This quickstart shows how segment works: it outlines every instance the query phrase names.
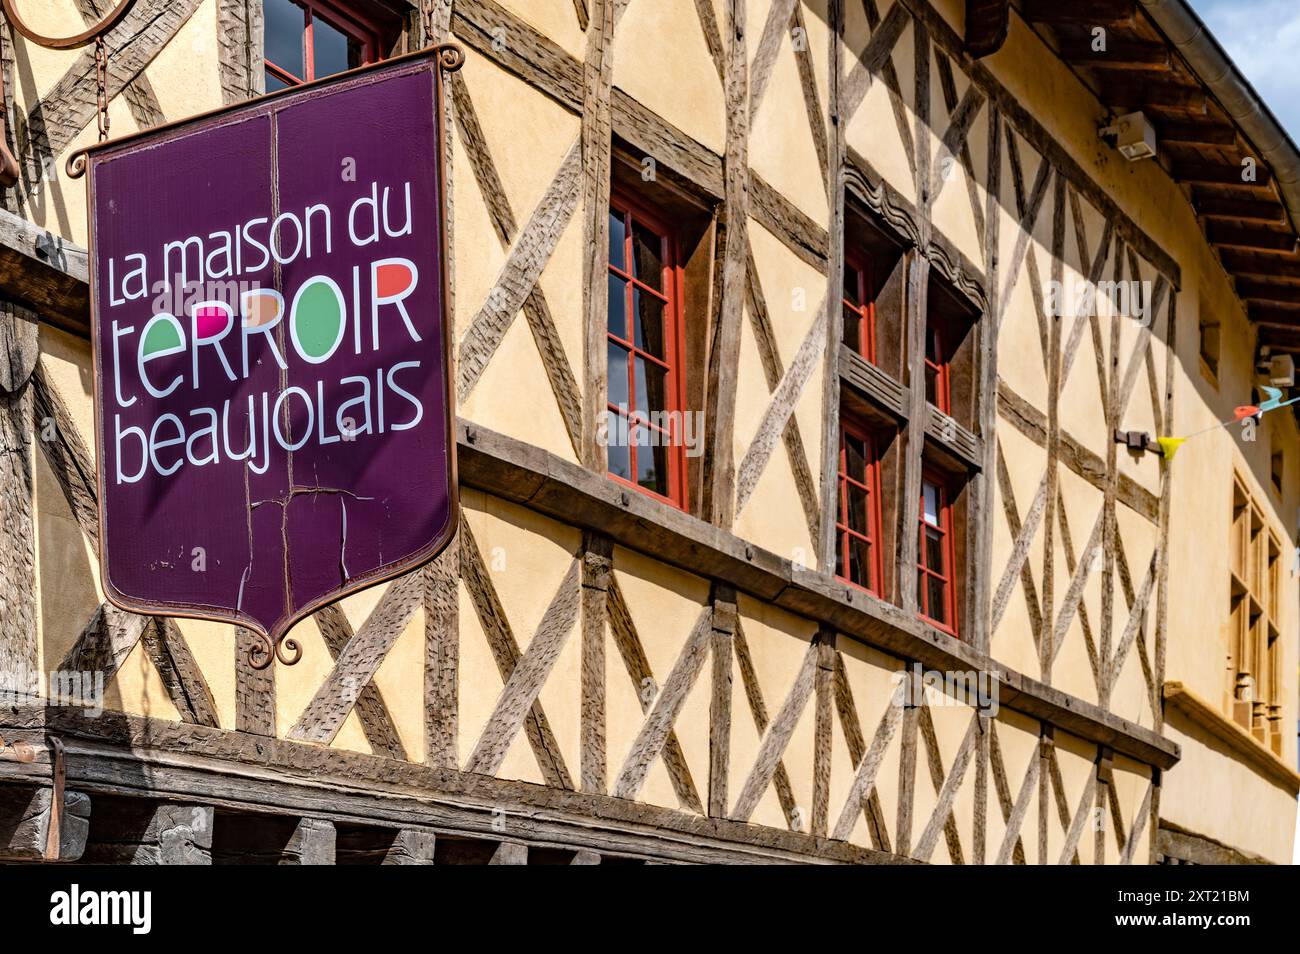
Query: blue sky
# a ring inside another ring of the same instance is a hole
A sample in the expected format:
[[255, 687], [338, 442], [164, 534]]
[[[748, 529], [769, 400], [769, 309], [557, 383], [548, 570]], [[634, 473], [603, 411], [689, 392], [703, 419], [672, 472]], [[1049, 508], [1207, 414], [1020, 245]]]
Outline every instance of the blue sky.
[[1300, 142], [1300, 3], [1295, 0], [1190, 0], [1194, 8], [1295, 141]]

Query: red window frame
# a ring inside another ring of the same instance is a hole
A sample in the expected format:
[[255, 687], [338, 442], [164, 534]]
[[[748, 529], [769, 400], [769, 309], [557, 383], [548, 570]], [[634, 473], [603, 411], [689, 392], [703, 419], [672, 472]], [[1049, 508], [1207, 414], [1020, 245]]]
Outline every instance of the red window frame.
[[845, 266], [848, 271], [853, 273], [857, 289], [855, 302], [843, 297], [846, 320], [858, 321], [858, 351], [868, 362], [876, 363], [876, 322], [874, 273], [872, 259], [850, 252], [846, 257]]
[[362, 50], [361, 65], [369, 65], [383, 59], [380, 50], [383, 31], [380, 24], [360, 14], [349, 6], [329, 0], [288, 0], [294, 5], [302, 8], [304, 17], [303, 52], [304, 76], [299, 77], [264, 57], [264, 65], [267, 73], [288, 86], [300, 85], [317, 79], [313, 38], [313, 24], [317, 16], [348, 37], [361, 43]]
[[[838, 578], [854, 586], [878, 596], [882, 594], [883, 584], [881, 545], [881, 528], [883, 524], [880, 489], [880, 463], [875, 436], [852, 420], [841, 419], [837, 478], [836, 551], [841, 572], [836, 574]], [[858, 487], [867, 494], [867, 512], [868, 526], [866, 535], [854, 529], [849, 524], [849, 486]], [[866, 586], [853, 580], [849, 575], [851, 545], [855, 538], [865, 541], [869, 547], [868, 580]], [[864, 473], [865, 483], [848, 474], [848, 438], [855, 438], [863, 443], [865, 464]]]
[[935, 373], [935, 405], [938, 410], [946, 414], [951, 414], [950, 356], [943, 351], [944, 337], [940, 328], [929, 326], [927, 330], [927, 346], [932, 344], [935, 360], [931, 359], [928, 346], [924, 361], [927, 370]]
[[[625, 328], [622, 338], [607, 329], [607, 344], [615, 344], [629, 353], [627, 389], [632, 417], [636, 417], [637, 405], [635, 355], [665, 370], [665, 412], [679, 412], [670, 416], [666, 460], [668, 472], [667, 495], [636, 482], [638, 443], [630, 439], [627, 448], [631, 481], [609, 471], [609, 478], [680, 509], [687, 509], [687, 461], [679, 414], [685, 413], [685, 375], [682, 367], [685, 353], [685, 334], [682, 304], [684, 297], [684, 270], [679, 257], [678, 238], [667, 219], [650, 206], [620, 190], [610, 190], [610, 212], [621, 215], [624, 222], [623, 269], [607, 260], [607, 273], [626, 281], [624, 306]], [[636, 346], [633, 307], [635, 290], [664, 302], [664, 355], [661, 359]], [[662, 290], [656, 290], [633, 275], [633, 222], [643, 225], [661, 238]], [[625, 417], [620, 408], [609, 400], [609, 382], [607, 378], [607, 411], [621, 418]], [[638, 426], [665, 433], [647, 422]]]
[[[933, 626], [955, 636], [958, 631], [955, 592], [955, 555], [952, 511], [948, 481], [934, 471], [923, 471], [919, 513], [917, 572], [917, 598], [918, 614]], [[942, 536], [940, 551], [943, 567], [935, 568], [928, 565], [926, 538], [927, 529], [937, 530]], [[945, 622], [935, 616], [929, 603], [930, 596], [928, 583], [931, 578], [939, 580], [943, 585]], [[939, 498], [938, 527], [925, 520], [925, 488], [927, 484], [937, 489]]]

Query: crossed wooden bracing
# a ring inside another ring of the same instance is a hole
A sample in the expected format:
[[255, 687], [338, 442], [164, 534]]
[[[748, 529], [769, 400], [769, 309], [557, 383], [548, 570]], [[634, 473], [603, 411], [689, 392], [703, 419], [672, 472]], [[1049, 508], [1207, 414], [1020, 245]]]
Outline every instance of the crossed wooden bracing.
[[[472, 177], [504, 258], [482, 301], [459, 300], [456, 384], [462, 402], [474, 395], [522, 312], [574, 456], [602, 473], [605, 453], [593, 436], [605, 403], [605, 260], [612, 139], [652, 156], [713, 206], [718, 235], [709, 323], [701, 516], [724, 529], [764, 501], [760, 480], [782, 452], [819, 564], [828, 566], [833, 533], [846, 190], [913, 250], [906, 281], [922, 290], [932, 269], [981, 311], [982, 351], [1035, 346], [1042, 352], [1041, 410], [991, 361], [981, 367], [979, 441], [972, 510], [972, 646], [993, 656], [1029, 637], [1042, 683], [1079, 646], [1092, 677], [1086, 699], [1109, 709], [1126, 666], [1137, 656], [1146, 707], [1123, 716], [1159, 728], [1165, 645], [1169, 473], [1161, 468], [1157, 488], [1092, 437], [1126, 425], [1140, 395], [1158, 434], [1171, 431], [1171, 367], [1158, 343], [1172, 349], [1177, 269], [989, 74], [962, 53], [960, 39], [924, 0], [829, 0], [828, 26], [852, 45], [847, 63], [838, 43], [823, 87], [800, 0], [774, 0], [748, 34], [734, 28], [745, 2], [694, 0], [695, 20], [725, 101], [725, 150], [717, 155], [614, 86], [613, 39], [628, 0], [573, 0], [573, 14], [588, 43], [581, 61], [491, 0], [439, 4], [439, 27], [581, 119], [537, 199], [512, 195], [478, 108], [473, 70], [450, 77], [450, 131], [467, 162], [449, 174]], [[1133, 861], [1158, 805], [1159, 773], [1152, 772], [1139, 810], [1125, 820], [1111, 752], [1095, 745], [1081, 757], [1089, 771], [1071, 772], [1050, 724], [1028, 729], [966, 708], [956, 750], [944, 752], [931, 697], [905, 679], [893, 693], [854, 686], [849, 659], [830, 628], [820, 628], [777, 695], [760, 681], [741, 595], [717, 580], [666, 671], [654, 671], [606, 537], [587, 530], [532, 634], [516, 633], [474, 532], [464, 521], [452, 546], [431, 565], [392, 582], [356, 629], [337, 606], [314, 615], [334, 665], [296, 721], [279, 729], [291, 741], [331, 744], [353, 712], [375, 754], [411, 758], [373, 678], [401, 634], [423, 615], [425, 763], [495, 776], [521, 736], [546, 786], [628, 799], [643, 797], [652, 768], [661, 765], [682, 813], [752, 821], [773, 797], [786, 827], [823, 838], [865, 838], [874, 848], [919, 859], [985, 862], [1077, 862], [1086, 828], [1095, 830], [1094, 859]], [[114, 674], [140, 643], [184, 722], [217, 726], [212, 694], [175, 622], [123, 613], [105, 602], [86, 625], [63, 667]], [[830, 215], [821, 224], [752, 168], [750, 130], [772, 105], [778, 62], [794, 63], [810, 140]], [[85, 58], [18, 124], [26, 203], [37, 202], [49, 165], [94, 118]], [[199, 5], [142, 0], [114, 34], [110, 94], [124, 96], [142, 127], [163, 119], [142, 70]], [[38, 442], [83, 534], [97, 548], [94, 466], [64, 402], [40, 366], [33, 376], [34, 419], [55, 421], [55, 439]], [[1044, 299], [1044, 284], [1068, 271], [1086, 278], [1149, 281], [1151, 323], [1138, 327], [1110, 315], [1055, 316]], [[824, 279], [787, 354], [774, 303], [787, 293], [757, 267], [755, 222]], [[583, 348], [570, 354], [540, 280], [574, 220], [583, 230]], [[465, 592], [503, 685], [484, 723], [462, 734], [460, 592]], [[541, 700], [567, 644], [576, 639], [581, 653], [579, 760], [570, 765]], [[247, 666], [248, 633], [236, 633], [236, 729], [276, 735], [275, 672]], [[878, 83], [894, 121], [873, 128], [906, 158], [911, 187], [884, 179], [852, 143]], [[627, 748], [610, 747], [606, 697], [618, 661], [643, 715]], [[678, 721], [694, 690], [708, 693], [708, 764], [690, 761]], [[255, 90], [255, 62], [236, 38], [223, 56], [223, 94], [232, 102]], [[759, 372], [767, 397], [751, 434], [736, 435], [738, 379]], [[813, 731], [811, 778], [799, 778], [787, 754], [807, 712]], [[240, 0], [218, 5], [229, 37], [251, 35]], [[1099, 408], [1095, 429], [1076, 435], [1063, 401]], [[904, 410], [913, 434], [927, 427], [925, 396], [915, 387]], [[821, 434], [801, 429], [796, 409], [810, 397], [821, 404]], [[924, 329], [924, 293], [910, 297], [907, 332], [915, 345]], [[732, 742], [741, 723], [759, 739], [754, 758], [741, 761]], [[974, 236], [975, 257], [945, 233], [955, 219]], [[1033, 755], [1012, 758], [1011, 733], [1034, 733]], [[759, 353], [758, 370], [740, 367], [744, 328]], [[920, 440], [906, 459], [908, 487], [920, 483]], [[934, 795], [918, 793], [917, 760], [923, 754]], [[899, 565], [916, 562], [914, 534], [904, 534]], [[992, 552], [996, 526], [1010, 542], [1005, 553]], [[915, 493], [901, 519], [916, 526]], [[1092, 501], [1082, 519], [1067, 499]], [[987, 812], [990, 776], [999, 817]], [[1135, 514], [1151, 533], [1126, 531]], [[79, 0], [89, 19], [97, 0]]]

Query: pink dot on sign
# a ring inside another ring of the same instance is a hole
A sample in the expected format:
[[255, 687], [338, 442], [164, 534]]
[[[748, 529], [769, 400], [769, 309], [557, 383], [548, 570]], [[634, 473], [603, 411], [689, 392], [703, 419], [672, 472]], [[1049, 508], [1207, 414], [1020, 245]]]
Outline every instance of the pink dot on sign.
[[231, 312], [222, 306], [207, 305], [197, 309], [194, 316], [197, 337], [206, 340], [217, 336], [223, 333], [229, 325], [231, 317]]

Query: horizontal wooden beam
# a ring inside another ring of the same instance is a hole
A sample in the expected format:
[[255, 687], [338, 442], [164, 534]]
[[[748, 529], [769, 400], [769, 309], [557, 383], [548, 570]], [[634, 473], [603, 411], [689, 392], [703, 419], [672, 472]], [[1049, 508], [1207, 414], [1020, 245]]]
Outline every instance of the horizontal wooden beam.
[[1219, 222], [1209, 222], [1206, 226], [1207, 238], [1211, 245], [1285, 252], [1295, 252], [1297, 247], [1297, 238], [1295, 233], [1254, 227], [1240, 226]]
[[1101, 98], [1110, 106], [1124, 109], [1173, 108], [1198, 113], [1207, 112], [1208, 100], [1203, 90], [1198, 86], [1189, 86], [1176, 83], [1156, 81], [1127, 74], [1121, 79], [1119, 73], [1108, 73], [1103, 76]]
[[[616, 543], [698, 576], [728, 582], [755, 598], [766, 601], [878, 649], [938, 671], [972, 671], [996, 674], [1000, 704], [1097, 743], [1108, 745], [1147, 764], [1165, 768], [1177, 761], [1178, 751], [1156, 733], [1017, 672], [902, 610], [834, 577], [829, 571], [810, 569], [765, 550], [717, 526], [709, 524], [532, 445], [461, 420], [458, 467], [462, 483], [529, 508], [571, 526], [603, 532]], [[1131, 481], [1120, 480], [1120, 500], [1142, 493]], [[1157, 504], [1152, 502], [1150, 519], [1154, 520]]]
[[1237, 296], [1249, 302], [1265, 302], [1295, 304], [1300, 305], [1300, 285], [1292, 284], [1276, 284], [1242, 280], [1236, 283]]
[[1295, 279], [1300, 279], [1300, 258], [1293, 256], [1285, 256], [1281, 253], [1270, 253], [1259, 251], [1250, 251], [1232, 248], [1223, 248], [1218, 252], [1225, 270], [1236, 276], [1246, 275]]
[[1194, 185], [1208, 185], [1255, 189], [1267, 188], [1271, 181], [1271, 173], [1267, 167], [1257, 161], [1252, 168], [1240, 164], [1220, 164], [1196, 162], [1178, 162], [1173, 165], [1172, 174], [1176, 180]]
[[1172, 68], [1171, 53], [1164, 44], [1139, 41], [1129, 41], [1107, 38], [1105, 50], [1094, 49], [1094, 42], [1090, 35], [1081, 37], [1063, 37], [1060, 44], [1062, 58], [1072, 65], [1107, 70], [1166, 72]]
[[[49, 786], [3, 785], [0, 789], [0, 863], [41, 861], [46, 859], [53, 803], [53, 788]], [[59, 861], [74, 862], [82, 857], [87, 842], [91, 804], [88, 796], [80, 791], [64, 790], [63, 809], [59, 821]], [[13, 762], [0, 762], [0, 775], [7, 774], [6, 769], [16, 766]]]
[[[64, 740], [68, 781], [80, 791], [200, 803], [226, 809], [285, 817], [304, 816], [345, 824], [378, 824], [500, 841], [505, 838], [550, 847], [591, 850], [606, 855], [695, 863], [813, 863], [884, 864], [909, 863], [895, 855], [803, 833], [707, 817], [630, 800], [573, 791], [320, 746], [126, 714], [94, 719], [78, 707], [47, 708], [41, 704], [7, 707], [0, 716], [6, 739], [57, 734]], [[0, 762], [0, 779], [15, 764]]]
[[8, 211], [0, 209], [0, 288], [5, 298], [28, 306], [49, 323], [75, 334], [89, 336], [88, 256], [84, 249]]
[[1281, 307], [1270, 307], [1251, 304], [1248, 309], [1249, 319], [1262, 328], [1267, 328], [1300, 335], [1300, 309]]
[[1220, 218], [1237, 221], [1268, 223], [1282, 223], [1286, 221], [1285, 208], [1279, 202], [1205, 195], [1199, 192], [1193, 192], [1193, 203], [1198, 215], [1208, 218]]
[[1025, 0], [1021, 11], [1027, 21], [1054, 24], [1076, 24], [1086, 26], [1100, 26], [1123, 25], [1131, 23], [1135, 12], [1135, 0]]
[[1207, 121], [1179, 121], [1167, 120], [1159, 122], [1157, 132], [1158, 141], [1162, 143], [1200, 146], [1204, 145], [1223, 146], [1235, 145], [1238, 138], [1237, 129], [1231, 125]]

